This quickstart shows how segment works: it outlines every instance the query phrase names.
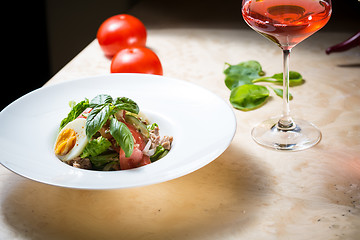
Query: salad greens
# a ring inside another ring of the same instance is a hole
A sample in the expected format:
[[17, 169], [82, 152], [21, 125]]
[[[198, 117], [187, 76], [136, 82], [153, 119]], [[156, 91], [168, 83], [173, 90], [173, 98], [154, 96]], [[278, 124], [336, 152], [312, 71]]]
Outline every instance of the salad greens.
[[139, 112], [139, 108], [137, 104], [132, 100], [128, 98], [123, 97], [114, 99], [110, 96], [105, 94], [101, 94], [92, 99], [89, 105], [92, 109], [90, 113], [87, 118], [85, 127], [87, 138], [90, 140], [95, 133], [99, 131], [108, 120], [110, 120], [110, 132], [120, 146], [124, 151], [126, 157], [130, 157], [133, 151], [134, 143], [130, 130], [126, 126], [125, 124], [117, 120], [114, 114], [121, 110], [125, 110], [136, 114]]
[[157, 161], [157, 160], [162, 158], [167, 155], [167, 154], [169, 151], [165, 149], [162, 145], [158, 145], [156, 149], [154, 154], [150, 157], [151, 162], [153, 162]]
[[[252, 80], [252, 83], [262, 82], [266, 82], [273, 83], [278, 85], [282, 85], [283, 83], [283, 73], [277, 73], [272, 76], [268, 77], [263, 77]], [[293, 71], [289, 71], [289, 85], [291, 86], [295, 86], [303, 84], [304, 81], [302, 76], [300, 73]]]
[[[259, 62], [252, 60], [248, 61], [242, 62], [236, 65], [232, 65], [228, 63], [224, 63], [227, 67], [223, 72], [226, 76], [224, 81], [226, 86], [231, 90], [231, 92], [229, 100], [233, 107], [243, 111], [248, 111], [256, 109], [265, 104], [269, 96], [269, 91], [267, 87], [270, 87], [278, 97], [283, 97], [283, 90], [269, 86], [260, 85], [254, 84], [256, 83], [265, 82], [277, 85], [283, 85], [283, 73], [278, 73], [271, 76], [266, 76]], [[289, 71], [289, 86], [296, 86], [304, 83], [303, 77], [300, 73], [293, 71]], [[289, 95], [290, 100], [293, 98], [291, 94]]]
[[69, 112], [67, 117], [63, 119], [60, 125], [60, 130], [66, 125], [70, 122], [77, 118], [85, 109], [89, 107], [89, 101], [90, 100], [86, 99], [77, 104], [76, 105], [74, 101], [71, 101], [69, 104], [71, 108], [71, 111]]
[[86, 146], [83, 152], [80, 156], [82, 157], [80, 158], [85, 158], [90, 156], [93, 157], [97, 156], [102, 153], [106, 151], [111, 146], [111, 142], [107, 139], [101, 136], [98, 137], [98, 138], [90, 140], [88, 144]]
[[[71, 109], [67, 116], [61, 121], [60, 130], [55, 146], [55, 153], [60, 160], [64, 161], [73, 166], [86, 169], [105, 170], [121, 170], [133, 168], [145, 165], [158, 160], [165, 156], [170, 150], [173, 138], [168, 136], [160, 137], [159, 132], [159, 126], [155, 123], [149, 124], [148, 121], [139, 115], [139, 107], [134, 101], [125, 97], [112, 98], [109, 94], [99, 94], [90, 101], [86, 99], [76, 104], [73, 100], [69, 104]], [[61, 149], [61, 151], [56, 151], [56, 149]], [[82, 118], [86, 120], [77, 119]]]
[[119, 158], [118, 154], [113, 152], [114, 153], [108, 153], [100, 155], [89, 157], [90, 160], [92, 164], [92, 167], [97, 170], [110, 170], [112, 166], [119, 162]]

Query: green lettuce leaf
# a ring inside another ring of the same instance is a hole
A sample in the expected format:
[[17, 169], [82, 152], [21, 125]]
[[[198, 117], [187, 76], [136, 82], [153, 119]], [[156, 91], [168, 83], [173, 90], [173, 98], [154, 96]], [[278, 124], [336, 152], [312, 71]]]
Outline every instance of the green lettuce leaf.
[[71, 111], [69, 112], [67, 117], [63, 119], [60, 125], [60, 130], [66, 125], [70, 122], [77, 118], [85, 109], [89, 107], [89, 101], [90, 100], [86, 99], [76, 104], [74, 103], [76, 102], [71, 101], [70, 104], [72, 107]]
[[99, 155], [104, 152], [108, 150], [108, 149], [111, 145], [111, 142], [105, 138], [101, 136], [96, 139], [91, 140], [86, 146], [83, 152], [80, 157], [83, 158], [90, 157], [88, 156], [94, 157]]

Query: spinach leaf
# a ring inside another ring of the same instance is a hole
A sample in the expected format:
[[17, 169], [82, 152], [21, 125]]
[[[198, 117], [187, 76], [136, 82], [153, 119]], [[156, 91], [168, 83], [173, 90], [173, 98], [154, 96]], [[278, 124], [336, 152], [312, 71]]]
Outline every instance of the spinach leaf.
[[241, 110], [246, 111], [252, 110], [257, 108], [263, 105], [269, 96], [269, 90], [264, 86], [248, 84], [247, 84], [236, 87], [232, 90], [230, 96], [230, 102], [232, 105], [234, 107]]
[[102, 128], [102, 127], [108, 119], [110, 115], [110, 104], [107, 104], [103, 105], [99, 105], [94, 108], [93, 109], [88, 116], [86, 122], [85, 126], [86, 134], [89, 141], [93, 135]]
[[[229, 100], [233, 107], [243, 111], [247, 111], [255, 109], [263, 105], [269, 96], [269, 91], [266, 86], [254, 85], [255, 83], [262, 82], [266, 82], [278, 85], [283, 85], [283, 73], [278, 73], [271, 76], [263, 76], [265, 75], [259, 62], [252, 60], [244, 62], [242, 62], [236, 65], [225, 64], [229, 66], [223, 71], [226, 76], [225, 80], [225, 84], [231, 91]], [[295, 71], [289, 71], [289, 87], [303, 84], [304, 82], [302, 75]], [[283, 89], [273, 88], [269, 86], [280, 98], [283, 94]], [[292, 100], [293, 96], [289, 93], [289, 99]]]
[[[276, 88], [270, 87], [275, 93], [276, 95], [282, 98], [283, 96], [283, 89]], [[290, 92], [289, 94], [289, 100], [292, 100], [293, 98], [292, 94]]]
[[93, 157], [98, 155], [108, 150], [108, 149], [111, 145], [111, 142], [105, 138], [101, 136], [96, 139], [91, 140], [86, 146], [82, 154], [81, 153], [81, 158], [85, 158], [91, 156]]
[[239, 86], [246, 84], [252, 84], [252, 80], [264, 75], [264, 73], [261, 66], [259, 62], [253, 60], [249, 60], [251, 61], [242, 62], [236, 65], [231, 65], [227, 63], [224, 63], [229, 66], [224, 70], [224, 74], [226, 75], [225, 81], [225, 85], [231, 90]]
[[139, 112], [139, 108], [137, 104], [132, 100], [128, 98], [124, 97], [119, 97], [113, 101], [113, 105], [115, 106], [115, 110], [125, 110], [132, 113], [138, 114]]
[[129, 129], [123, 122], [119, 122], [116, 118], [112, 117], [110, 121], [110, 133], [114, 138], [123, 150], [125, 154], [125, 157], [130, 157], [132, 154], [134, 146], [134, 142], [133, 137]]
[[[283, 73], [277, 73], [272, 76], [268, 77], [263, 77], [252, 80], [252, 83], [261, 82], [268, 82], [273, 83], [278, 85], [282, 85], [283, 83]], [[295, 86], [303, 84], [304, 82], [303, 78], [301, 74], [295, 71], [289, 71], [289, 85], [291, 86]]]
[[89, 101], [90, 100], [86, 99], [76, 104], [72, 101], [70, 104], [72, 107], [71, 111], [69, 112], [67, 117], [62, 120], [60, 126], [60, 130], [67, 124], [77, 118], [85, 109], [89, 107]]

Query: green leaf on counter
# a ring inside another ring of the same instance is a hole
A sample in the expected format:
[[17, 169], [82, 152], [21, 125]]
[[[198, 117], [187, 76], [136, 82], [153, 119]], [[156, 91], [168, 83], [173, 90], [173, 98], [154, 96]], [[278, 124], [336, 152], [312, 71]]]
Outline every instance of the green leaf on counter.
[[[265, 87], [254, 83], [259, 83], [264, 82], [279, 85], [283, 85], [283, 73], [277, 73], [271, 76], [264, 76], [265, 74], [259, 62], [252, 60], [249, 61], [241, 62], [237, 65], [233, 65], [226, 63], [227, 67], [223, 72], [226, 76], [224, 81], [227, 88], [231, 89], [230, 99], [229, 97], [230, 102], [234, 108], [244, 111], [252, 110], [262, 106], [266, 101], [269, 96], [269, 91], [266, 87], [271, 87], [277, 96], [282, 97], [283, 93], [283, 89], [273, 88], [267, 84]], [[304, 83], [303, 77], [299, 72], [293, 71], [289, 71], [289, 87], [300, 85]], [[289, 93], [289, 99], [292, 100], [293, 96]]]
[[255, 79], [259, 78], [264, 75], [264, 73], [261, 66], [259, 62], [253, 60], [249, 60], [251, 61], [242, 62], [236, 65], [232, 65], [227, 63], [225, 63], [228, 67], [224, 70], [224, 74], [226, 75], [225, 81], [225, 85], [231, 90], [239, 86], [246, 84], [252, 84], [252, 80]]
[[[276, 95], [282, 98], [283, 98], [283, 89], [276, 88], [270, 87], [275, 93]], [[292, 100], [293, 98], [292, 94], [290, 92], [289, 94], [289, 100]]]
[[[266, 82], [273, 83], [278, 85], [282, 85], [283, 83], [283, 73], [277, 73], [272, 76], [268, 77], [263, 77], [252, 80], [252, 83], [262, 82]], [[304, 82], [303, 78], [301, 74], [295, 71], [289, 71], [289, 86], [297, 86], [303, 84]]]
[[269, 90], [264, 86], [248, 84], [247, 84], [236, 87], [232, 90], [230, 96], [230, 102], [234, 108], [236, 108], [240, 110], [245, 111], [253, 110], [263, 105], [266, 101], [269, 96]]

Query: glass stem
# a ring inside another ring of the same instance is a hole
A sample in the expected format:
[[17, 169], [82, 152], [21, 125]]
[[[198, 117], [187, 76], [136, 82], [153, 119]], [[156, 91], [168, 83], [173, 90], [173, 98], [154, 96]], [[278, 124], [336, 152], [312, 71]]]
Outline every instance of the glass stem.
[[277, 127], [282, 130], [290, 130], [295, 128], [295, 124], [292, 119], [290, 115], [289, 96], [289, 65], [290, 55], [291, 49], [284, 49], [283, 52], [283, 110], [282, 115], [279, 121], [278, 122]]

